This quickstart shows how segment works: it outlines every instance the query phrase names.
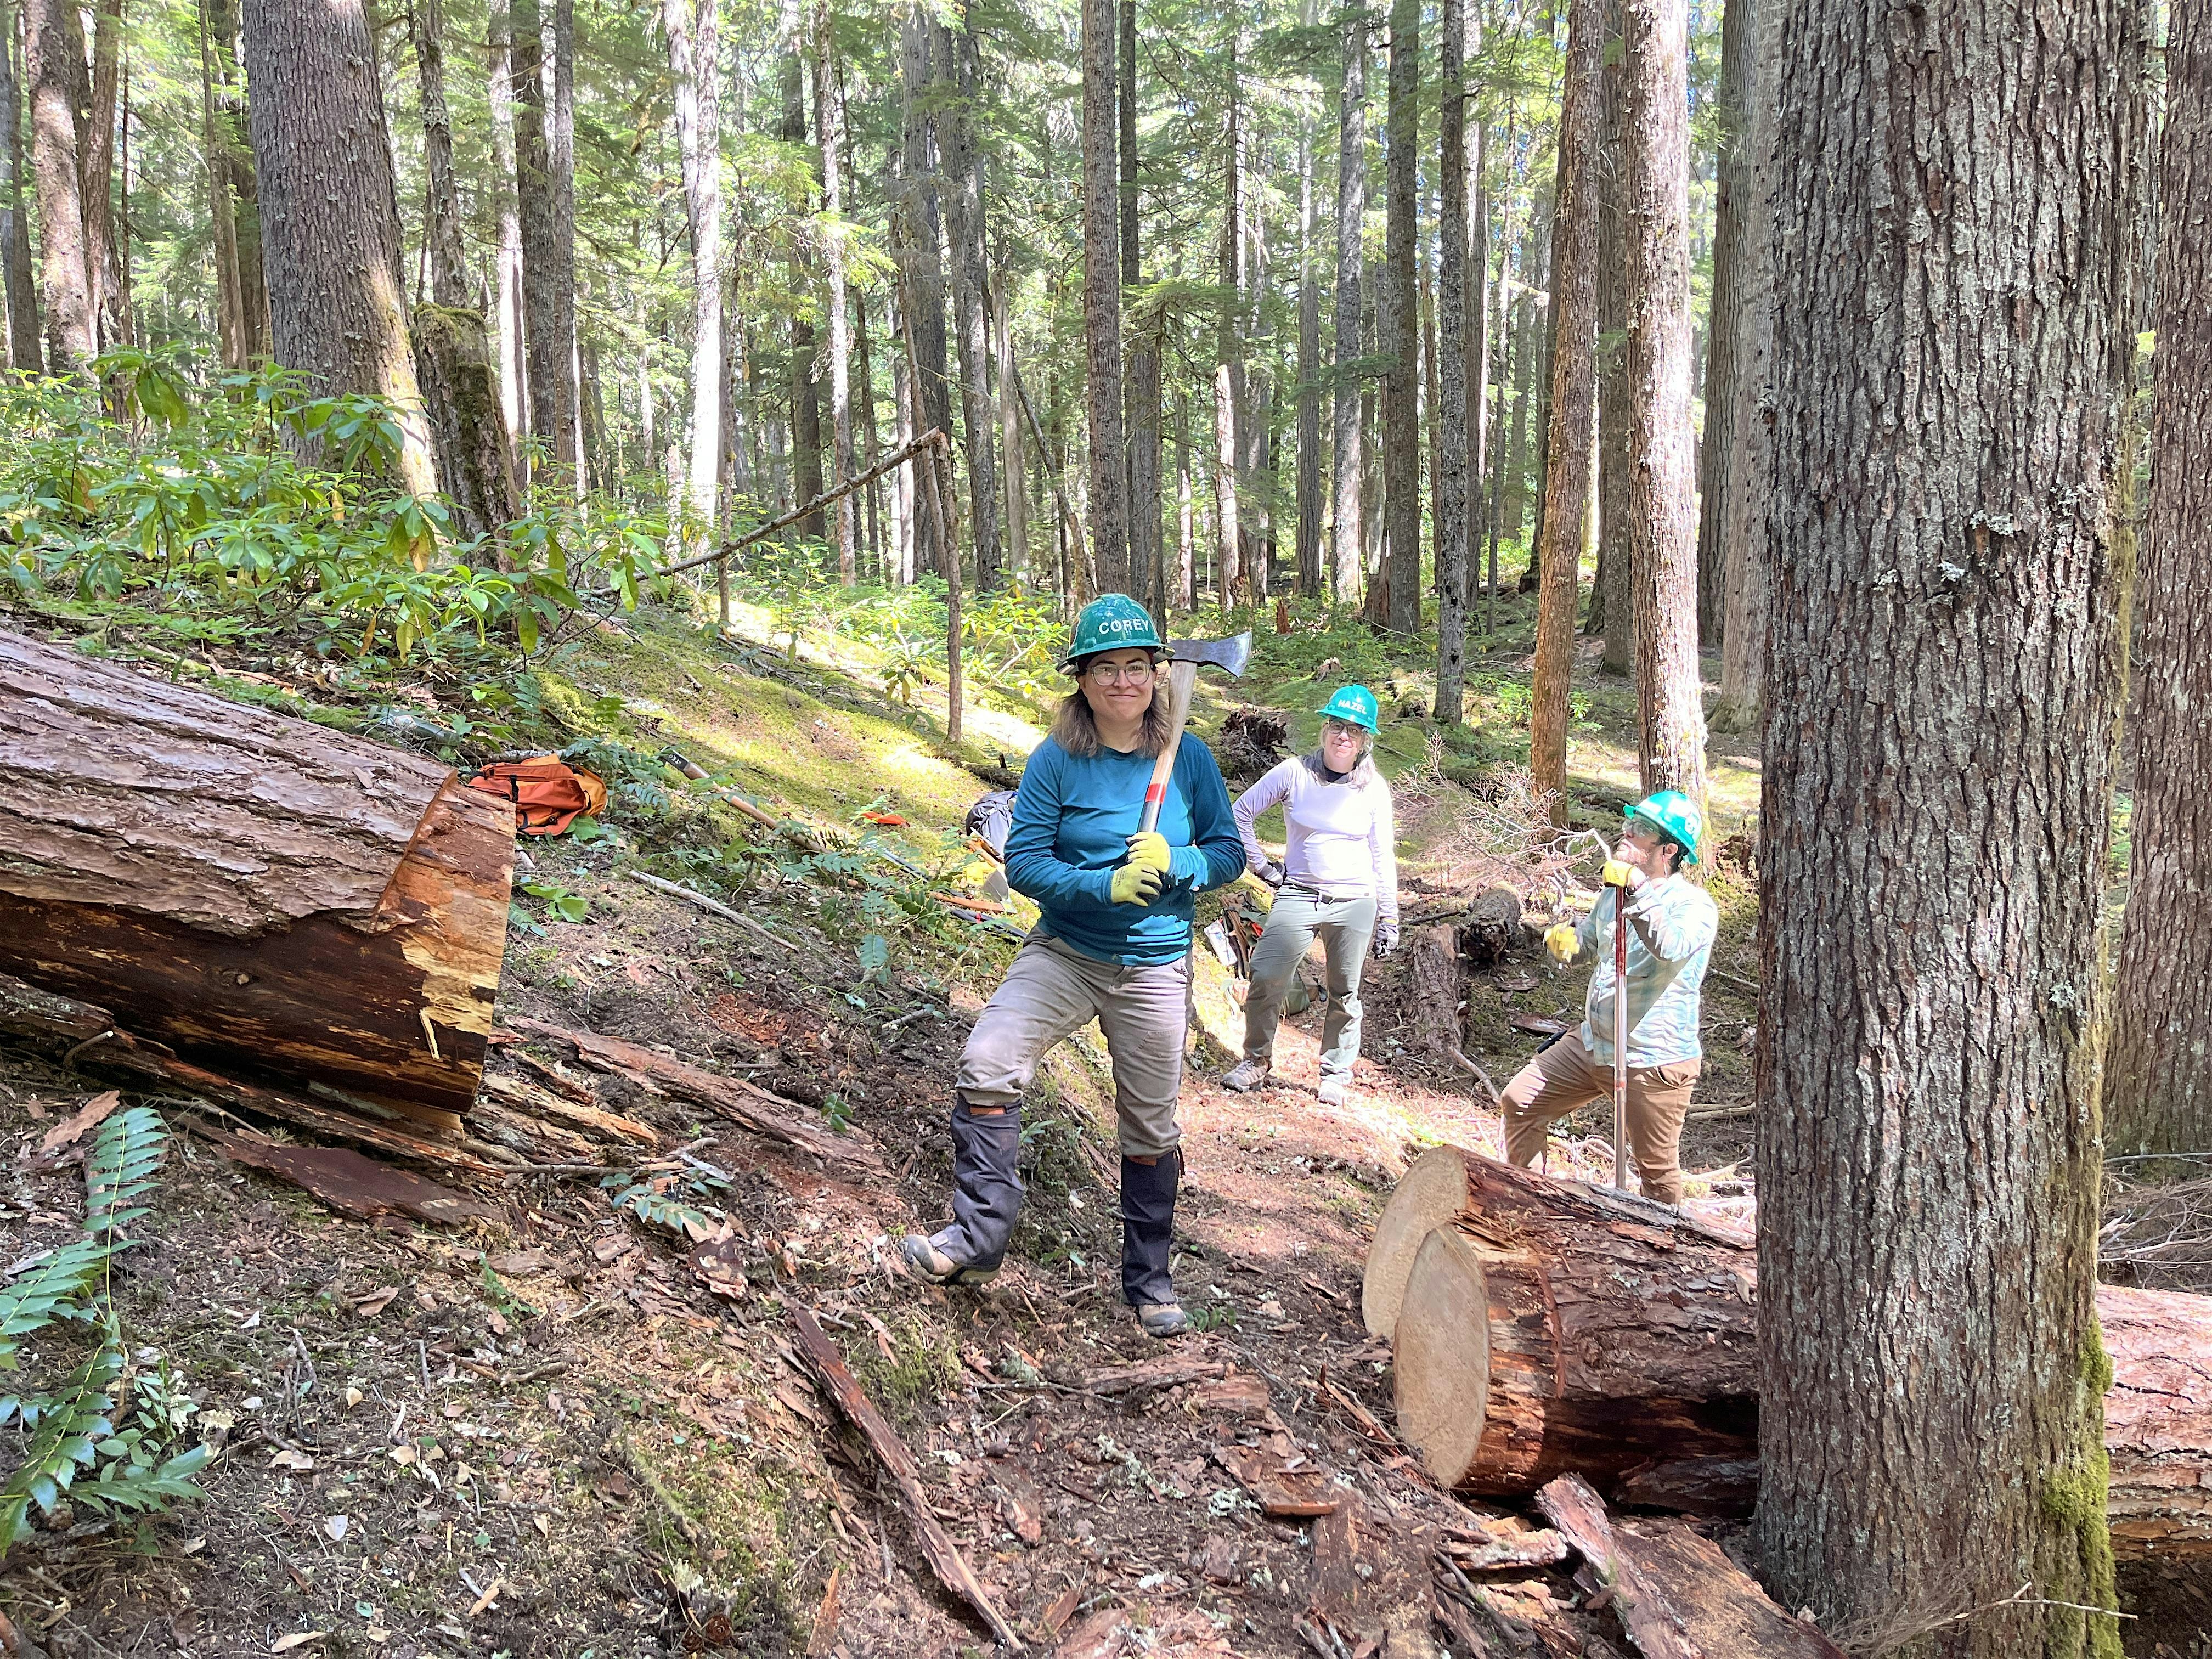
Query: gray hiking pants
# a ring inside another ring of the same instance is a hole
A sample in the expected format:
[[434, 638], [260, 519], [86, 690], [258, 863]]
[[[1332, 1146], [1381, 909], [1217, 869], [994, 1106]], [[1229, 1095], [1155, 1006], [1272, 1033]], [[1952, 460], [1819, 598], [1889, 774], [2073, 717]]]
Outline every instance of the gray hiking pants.
[[1323, 941], [1328, 1001], [1322, 1036], [1320, 1070], [1322, 1079], [1349, 1079], [1359, 1050], [1363, 1011], [1358, 994], [1364, 965], [1376, 924], [1377, 902], [1373, 896], [1331, 898], [1303, 889], [1285, 887], [1278, 893], [1253, 956], [1245, 1011], [1244, 1059], [1271, 1060], [1283, 1003], [1300, 963], [1316, 936]]
[[1047, 1049], [1096, 1018], [1107, 1043], [1115, 1087], [1119, 1146], [1123, 1154], [1150, 1158], [1174, 1149], [1181, 1139], [1176, 1115], [1182, 1067], [1189, 969], [1187, 958], [1159, 965], [1121, 966], [1085, 956], [1058, 940], [1032, 937], [1018, 954], [1006, 978], [977, 1020], [962, 1054], [956, 1085], [959, 1102], [969, 1108], [1017, 1105]]

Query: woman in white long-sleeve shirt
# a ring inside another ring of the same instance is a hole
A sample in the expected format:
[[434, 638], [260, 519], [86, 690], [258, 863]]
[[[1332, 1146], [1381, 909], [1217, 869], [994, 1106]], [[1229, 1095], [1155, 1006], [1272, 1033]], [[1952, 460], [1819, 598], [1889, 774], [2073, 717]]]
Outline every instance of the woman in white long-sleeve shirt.
[[[1328, 1002], [1322, 1036], [1319, 1098], [1325, 1104], [1346, 1104], [1359, 1046], [1362, 1012], [1358, 992], [1365, 957], [1387, 957], [1398, 939], [1394, 809], [1389, 787], [1369, 757], [1377, 726], [1378, 702], [1367, 687], [1340, 687], [1322, 710], [1324, 731], [1317, 750], [1276, 766], [1235, 802], [1234, 814], [1251, 870], [1279, 891], [1251, 963], [1243, 1060], [1223, 1080], [1231, 1090], [1250, 1090], [1267, 1079], [1282, 1004], [1298, 965], [1316, 936], [1323, 941]], [[1285, 806], [1285, 862], [1276, 866], [1261, 848], [1254, 831], [1257, 817], [1279, 803]]]

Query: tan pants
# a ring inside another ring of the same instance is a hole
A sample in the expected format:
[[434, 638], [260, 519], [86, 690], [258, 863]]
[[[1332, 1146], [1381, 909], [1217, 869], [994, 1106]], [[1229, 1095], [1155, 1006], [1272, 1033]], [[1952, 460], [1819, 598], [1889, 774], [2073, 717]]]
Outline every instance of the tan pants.
[[[1550, 1123], [1595, 1101], [1611, 1098], [1612, 1070], [1597, 1063], [1576, 1031], [1571, 1031], [1533, 1058], [1504, 1089], [1503, 1099], [1507, 1156], [1511, 1164], [1532, 1166], [1543, 1152]], [[1626, 1074], [1626, 1118], [1632, 1154], [1644, 1194], [1671, 1206], [1680, 1206], [1682, 1185], [1678, 1142], [1701, 1061], [1694, 1059], [1653, 1067], [1632, 1067]]]

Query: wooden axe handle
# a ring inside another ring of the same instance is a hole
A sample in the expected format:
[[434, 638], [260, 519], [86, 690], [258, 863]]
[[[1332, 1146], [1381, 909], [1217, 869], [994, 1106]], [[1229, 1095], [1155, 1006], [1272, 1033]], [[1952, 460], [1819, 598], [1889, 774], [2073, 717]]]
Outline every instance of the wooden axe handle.
[[1140, 821], [1140, 833], [1155, 830], [1179, 750], [1181, 738], [1187, 725], [1199, 666], [1195, 662], [1174, 662], [1170, 665], [1170, 737], [1156, 762], [1146, 795]]

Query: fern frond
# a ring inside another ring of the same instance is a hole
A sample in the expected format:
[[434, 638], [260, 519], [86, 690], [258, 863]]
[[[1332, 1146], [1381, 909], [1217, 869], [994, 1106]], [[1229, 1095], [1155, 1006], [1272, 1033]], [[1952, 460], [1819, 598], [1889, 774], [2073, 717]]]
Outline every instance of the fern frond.
[[143, 1105], [118, 1111], [103, 1121], [87, 1160], [88, 1206], [84, 1229], [87, 1234], [112, 1243], [116, 1230], [144, 1212], [131, 1207], [152, 1188], [159, 1171], [168, 1134], [157, 1112]]
[[108, 1246], [98, 1239], [82, 1237], [62, 1247], [0, 1291], [0, 1370], [13, 1369], [18, 1337], [34, 1332], [57, 1319], [88, 1317], [81, 1299], [98, 1283], [110, 1254]]
[[24, 1461], [0, 1489], [0, 1553], [27, 1533], [28, 1504], [35, 1502], [42, 1512], [50, 1512], [75, 1480], [78, 1470], [96, 1462], [96, 1444], [112, 1434], [112, 1388], [124, 1367], [124, 1351], [118, 1337], [112, 1328], [88, 1359], [55, 1395], [44, 1401]]

